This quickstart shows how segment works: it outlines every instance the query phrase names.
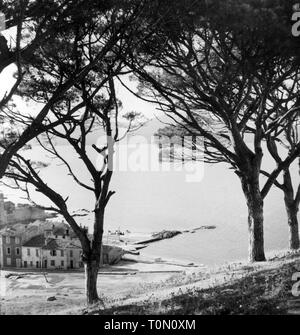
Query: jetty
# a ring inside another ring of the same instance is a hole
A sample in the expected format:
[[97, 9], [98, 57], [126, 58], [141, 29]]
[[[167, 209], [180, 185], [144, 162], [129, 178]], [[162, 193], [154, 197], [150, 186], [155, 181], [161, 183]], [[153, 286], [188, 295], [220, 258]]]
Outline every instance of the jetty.
[[148, 244], [166, 239], [169, 239], [181, 234], [188, 233], [194, 233], [199, 230], [207, 230], [216, 229], [216, 226], [210, 225], [208, 226], [202, 226], [189, 230], [182, 231], [174, 230], [175, 231], [168, 230], [164, 230], [160, 232], [156, 233], [153, 233], [151, 237], [148, 239], [146, 239], [132, 243], [135, 245], [143, 245], [143, 247]]

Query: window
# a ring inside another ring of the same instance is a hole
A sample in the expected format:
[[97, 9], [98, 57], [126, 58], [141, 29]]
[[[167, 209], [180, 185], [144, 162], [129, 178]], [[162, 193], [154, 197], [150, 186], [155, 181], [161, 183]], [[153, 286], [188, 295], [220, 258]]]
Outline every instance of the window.
[[34, 262], [30, 261], [30, 267], [33, 267], [33, 263]]
[[73, 257], [73, 250], [70, 250], [70, 257]]
[[20, 248], [17, 247], [16, 250], [16, 255], [20, 255]]
[[10, 255], [11, 253], [11, 248], [9, 247], [7, 247], [6, 251], [7, 255]]
[[64, 261], [61, 261], [61, 266], [64, 267]]
[[11, 264], [11, 258], [7, 258], [7, 265], [10, 266]]
[[36, 249], [36, 257], [40, 256], [39, 255], [39, 251], [40, 250]]
[[61, 250], [61, 257], [64, 257], [64, 250]]
[[50, 253], [51, 256], [56, 256], [57, 255], [56, 250], [51, 250]]
[[10, 236], [6, 236], [6, 244], [10, 244]]
[[55, 266], [55, 260], [51, 260], [50, 264], [51, 266]]
[[30, 249], [28, 247], [27, 252], [27, 256], [30, 256]]
[[15, 237], [15, 242], [16, 244], [20, 244], [20, 238], [19, 237]]

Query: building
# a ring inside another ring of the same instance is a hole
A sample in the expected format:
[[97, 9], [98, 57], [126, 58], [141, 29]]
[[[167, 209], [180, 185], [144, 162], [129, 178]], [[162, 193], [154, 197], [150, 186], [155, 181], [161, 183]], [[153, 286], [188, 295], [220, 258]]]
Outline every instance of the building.
[[15, 267], [20, 268], [22, 265], [22, 239], [20, 235], [13, 229], [9, 228], [5, 228], [0, 231], [0, 268], [4, 268]]
[[21, 223], [17, 224], [15, 224], [12, 226], [9, 227], [13, 229], [22, 237], [22, 243], [24, 243], [30, 239], [31, 238], [40, 234], [40, 230], [38, 226], [25, 225]]
[[27, 267], [34, 268], [41, 268], [42, 260], [42, 253], [41, 248], [43, 247], [45, 243], [45, 239], [42, 235], [38, 235], [33, 237], [23, 244], [22, 249], [22, 267], [27, 268]]
[[83, 264], [81, 260], [81, 247], [77, 242], [70, 239], [54, 238], [47, 236], [47, 232], [44, 233], [46, 234], [35, 236], [22, 245], [22, 266], [25, 268], [33, 268], [56, 269], [75, 269], [82, 268]]
[[0, 228], [5, 226], [7, 223], [7, 215], [4, 204], [4, 196], [1, 192], [0, 194]]
[[[38, 235], [25, 242], [22, 248], [22, 266], [25, 268], [61, 269], [78, 269], [83, 267], [83, 263], [81, 259], [82, 251], [79, 241], [68, 239], [47, 237], [44, 235]], [[116, 246], [103, 245], [101, 257], [101, 265], [106, 264], [112, 265], [118, 263], [121, 259], [124, 253], [123, 249]]]
[[[35, 221], [34, 223], [28, 225], [20, 224], [15, 224], [14, 226], [5, 228], [0, 231], [0, 268], [13, 267], [18, 268], [22, 267], [24, 268], [63, 269], [78, 269], [83, 267], [83, 263], [81, 258], [82, 254], [82, 250], [80, 242], [70, 227], [66, 224], [62, 222], [55, 223]], [[122, 248], [112, 245], [102, 245], [101, 264], [115, 264], [120, 261], [124, 253]]]
[[56, 215], [52, 213], [48, 213], [43, 209], [36, 206], [32, 206], [28, 204], [19, 204], [15, 205], [13, 202], [4, 200], [6, 199], [2, 193], [0, 193], [0, 226], [12, 225], [16, 223], [20, 223], [27, 224], [33, 221], [38, 220], [44, 220], [48, 218], [52, 218], [56, 216]]
[[7, 224], [21, 223], [25, 224], [35, 220], [42, 220], [44, 219], [53, 217], [53, 215], [51, 215], [45, 212], [45, 210], [40, 208], [36, 206], [31, 206], [27, 204], [16, 204], [18, 205], [13, 208], [13, 207], [10, 202], [9, 206], [5, 201], [4, 205], [7, 209], [6, 213], [7, 219]]

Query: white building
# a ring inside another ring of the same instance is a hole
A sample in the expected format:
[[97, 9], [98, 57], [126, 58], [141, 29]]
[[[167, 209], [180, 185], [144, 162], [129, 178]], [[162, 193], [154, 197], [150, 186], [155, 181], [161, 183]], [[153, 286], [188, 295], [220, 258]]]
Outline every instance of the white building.
[[[74, 238], [74, 234], [66, 224], [57, 225], [48, 223], [43, 229], [43, 232], [29, 239], [26, 239], [22, 246], [22, 267], [27, 268], [63, 269], [76, 269], [84, 267], [81, 258], [82, 250], [80, 242], [78, 238]], [[115, 264], [119, 262], [124, 254], [124, 250], [120, 247], [107, 245], [102, 245], [101, 264]]]
[[81, 248], [76, 240], [57, 238], [47, 237], [44, 235], [38, 235], [25, 242], [22, 248], [22, 266], [25, 268], [34, 268], [57, 269], [74, 269], [83, 267], [81, 259]]

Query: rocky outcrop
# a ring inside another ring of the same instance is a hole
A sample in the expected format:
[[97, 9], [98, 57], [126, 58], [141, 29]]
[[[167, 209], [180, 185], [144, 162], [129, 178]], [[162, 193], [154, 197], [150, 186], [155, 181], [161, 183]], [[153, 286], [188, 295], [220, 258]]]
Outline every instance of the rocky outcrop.
[[217, 227], [212, 225], [210, 226], [201, 226], [197, 228], [190, 230], [181, 231], [175, 230], [174, 231], [168, 230], [164, 230], [160, 232], [152, 234], [151, 238], [150, 238], [146, 240], [139, 241], [134, 243], [136, 245], [147, 244], [162, 240], [172, 238], [180, 234], [187, 233], [194, 233], [199, 230], [210, 229], [214, 229]]
[[154, 239], [155, 238], [156, 238], [160, 240], [162, 239], [166, 239], [171, 238], [180, 234], [182, 234], [182, 232], [180, 231], [172, 231], [164, 230], [161, 232], [155, 233], [152, 235]]
[[178, 231], [172, 231], [164, 230], [162, 231], [157, 233], [153, 233], [151, 238], [150, 239], [137, 242], [134, 244], [146, 244], [158, 241], [165, 239], [167, 239], [171, 238], [180, 234], [182, 234], [182, 232]]

